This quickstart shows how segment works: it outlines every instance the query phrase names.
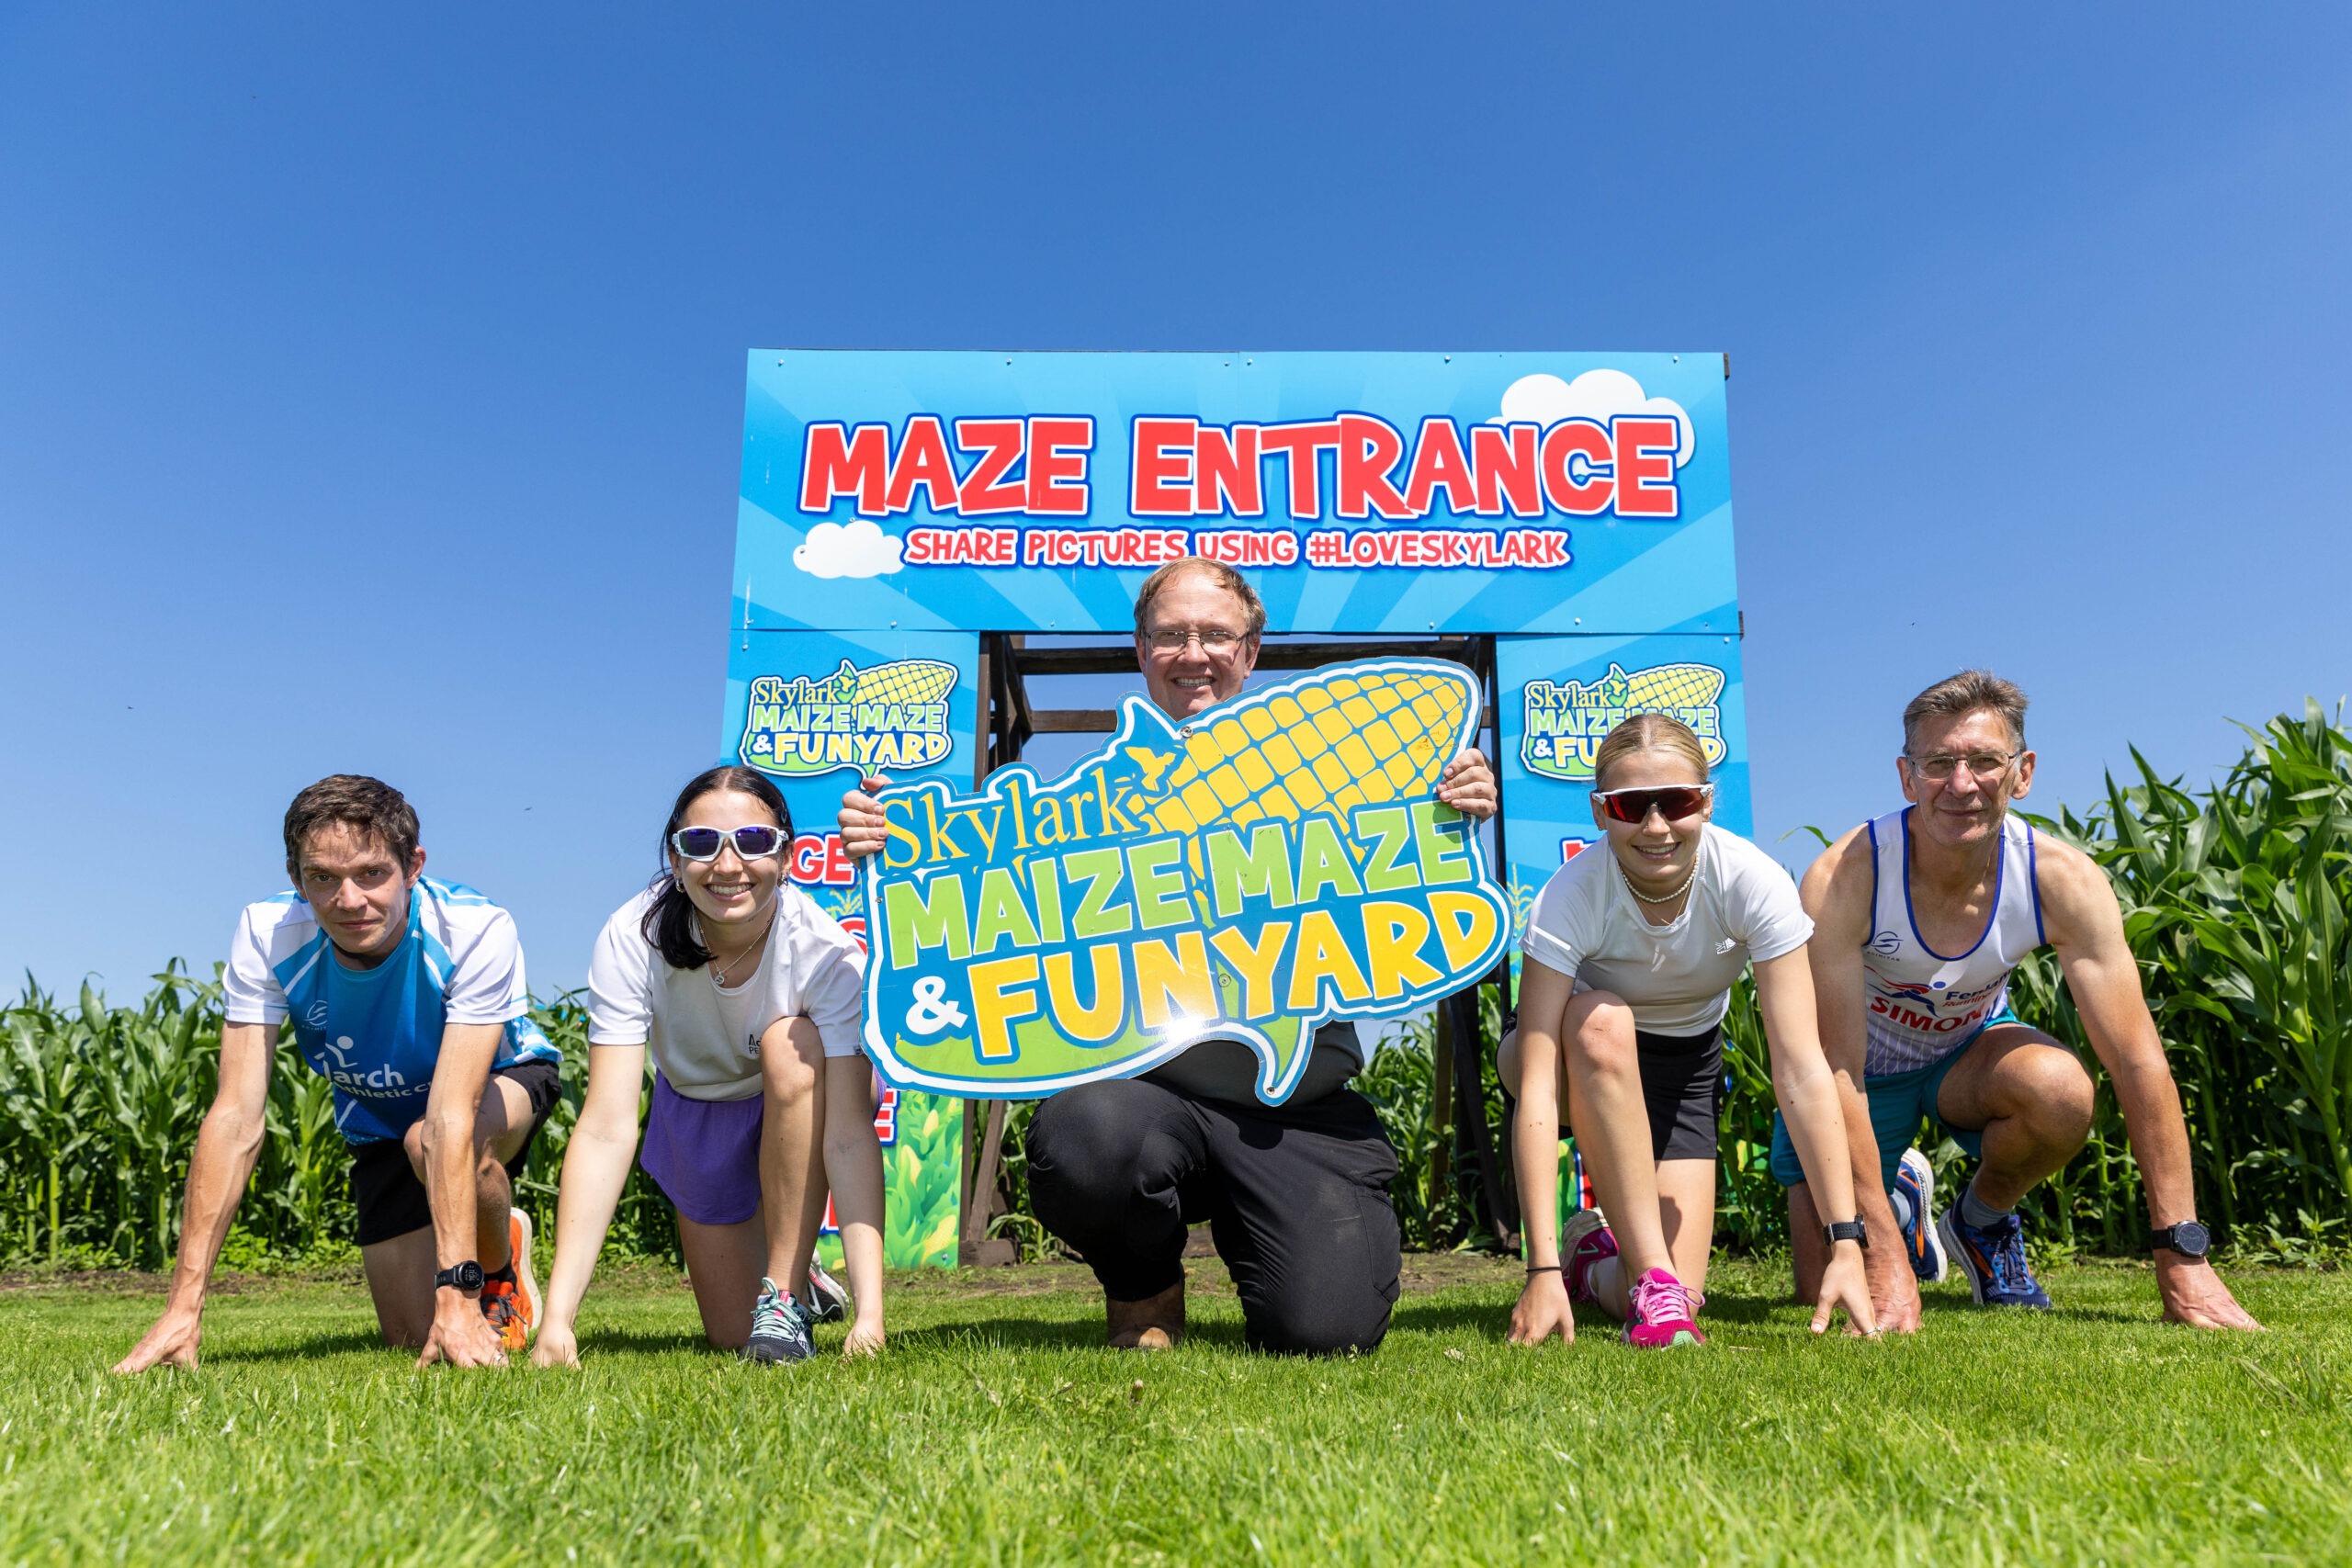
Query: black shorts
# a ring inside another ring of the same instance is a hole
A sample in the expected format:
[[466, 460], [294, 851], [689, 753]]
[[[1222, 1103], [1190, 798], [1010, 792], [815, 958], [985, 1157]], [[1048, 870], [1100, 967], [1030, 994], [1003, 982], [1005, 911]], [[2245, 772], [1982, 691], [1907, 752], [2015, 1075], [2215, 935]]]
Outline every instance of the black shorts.
[[[401, 1137], [350, 1145], [353, 1162], [349, 1180], [357, 1215], [357, 1242], [363, 1248], [434, 1224], [427, 1190], [415, 1173]], [[525, 1091], [529, 1103], [530, 1130], [517, 1154], [504, 1165], [511, 1179], [520, 1176], [534, 1139], [560, 1095], [560, 1064], [535, 1058], [492, 1071], [491, 1077], [510, 1079]]]
[[1716, 1159], [1719, 1137], [1718, 1119], [1724, 1076], [1721, 1030], [1719, 1026], [1698, 1037], [1675, 1037], [1636, 1031], [1637, 1057], [1656, 1160]]

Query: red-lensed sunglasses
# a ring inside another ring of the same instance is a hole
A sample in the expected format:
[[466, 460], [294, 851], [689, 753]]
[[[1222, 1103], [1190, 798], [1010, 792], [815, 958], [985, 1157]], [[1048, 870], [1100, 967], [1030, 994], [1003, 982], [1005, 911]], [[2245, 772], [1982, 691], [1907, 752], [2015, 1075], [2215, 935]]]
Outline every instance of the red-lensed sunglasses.
[[1653, 807], [1671, 822], [1699, 814], [1712, 797], [1713, 784], [1623, 789], [1593, 792], [1593, 799], [1600, 803], [1606, 816], [1617, 821], [1636, 825], [1645, 822]]

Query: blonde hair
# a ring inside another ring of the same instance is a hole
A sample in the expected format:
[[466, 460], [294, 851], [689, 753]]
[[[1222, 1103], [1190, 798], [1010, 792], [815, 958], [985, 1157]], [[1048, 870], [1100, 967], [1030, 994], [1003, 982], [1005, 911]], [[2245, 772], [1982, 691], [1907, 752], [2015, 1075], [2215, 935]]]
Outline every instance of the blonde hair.
[[1631, 753], [1662, 750], [1690, 762], [1702, 784], [1710, 778], [1710, 771], [1702, 742], [1688, 727], [1666, 713], [1645, 712], [1630, 716], [1611, 729], [1597, 750], [1594, 760], [1594, 783], [1597, 789], [1605, 787], [1607, 773], [1615, 763]]
[[1138, 588], [1135, 604], [1135, 629], [1139, 638], [1148, 631], [1151, 608], [1163, 590], [1179, 575], [1191, 570], [1204, 574], [1219, 588], [1234, 595], [1245, 608], [1244, 636], [1256, 637], [1262, 633], [1267, 616], [1261, 598], [1247, 581], [1228, 564], [1189, 555], [1156, 569]]
[[1905, 755], [1910, 754], [1919, 723], [1930, 717], [1957, 717], [1982, 711], [1996, 713], [2007, 722], [2014, 747], [2023, 748], [2028, 698], [2018, 685], [1985, 670], [1973, 669], [1957, 673], [1927, 688], [1908, 703], [1903, 714]]

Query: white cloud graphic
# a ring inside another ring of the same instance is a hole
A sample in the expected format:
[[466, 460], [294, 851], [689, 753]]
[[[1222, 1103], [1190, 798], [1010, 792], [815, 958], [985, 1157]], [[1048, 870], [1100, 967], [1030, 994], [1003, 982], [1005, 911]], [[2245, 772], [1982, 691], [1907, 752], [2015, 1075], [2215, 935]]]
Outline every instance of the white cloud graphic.
[[1638, 380], [1624, 372], [1606, 368], [1587, 371], [1569, 383], [1547, 373], [1521, 377], [1504, 390], [1496, 423], [1532, 423], [1547, 428], [1564, 419], [1581, 416], [1605, 424], [1611, 417], [1627, 414], [1651, 414], [1670, 417], [1677, 422], [1679, 437], [1676, 458], [1677, 467], [1688, 462], [1694, 450], [1693, 424], [1679, 402], [1664, 397], [1646, 398]]
[[810, 528], [804, 543], [795, 548], [792, 558], [797, 568], [821, 579], [870, 578], [901, 570], [903, 542], [885, 535], [876, 523], [861, 519], [844, 525], [822, 522]]

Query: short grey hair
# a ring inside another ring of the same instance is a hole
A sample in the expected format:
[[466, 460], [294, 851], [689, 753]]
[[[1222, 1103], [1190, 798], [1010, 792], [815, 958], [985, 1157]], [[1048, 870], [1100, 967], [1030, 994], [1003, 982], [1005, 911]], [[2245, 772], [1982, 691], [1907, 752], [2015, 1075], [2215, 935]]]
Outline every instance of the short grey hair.
[[2007, 723], [2014, 746], [2022, 749], [2025, 743], [2025, 717], [2030, 700], [2018, 685], [1985, 670], [1971, 669], [1956, 673], [1927, 688], [1912, 699], [1903, 712], [1905, 754], [1910, 755], [1918, 725], [1930, 717], [1955, 717], [1984, 711], [1997, 713]]

